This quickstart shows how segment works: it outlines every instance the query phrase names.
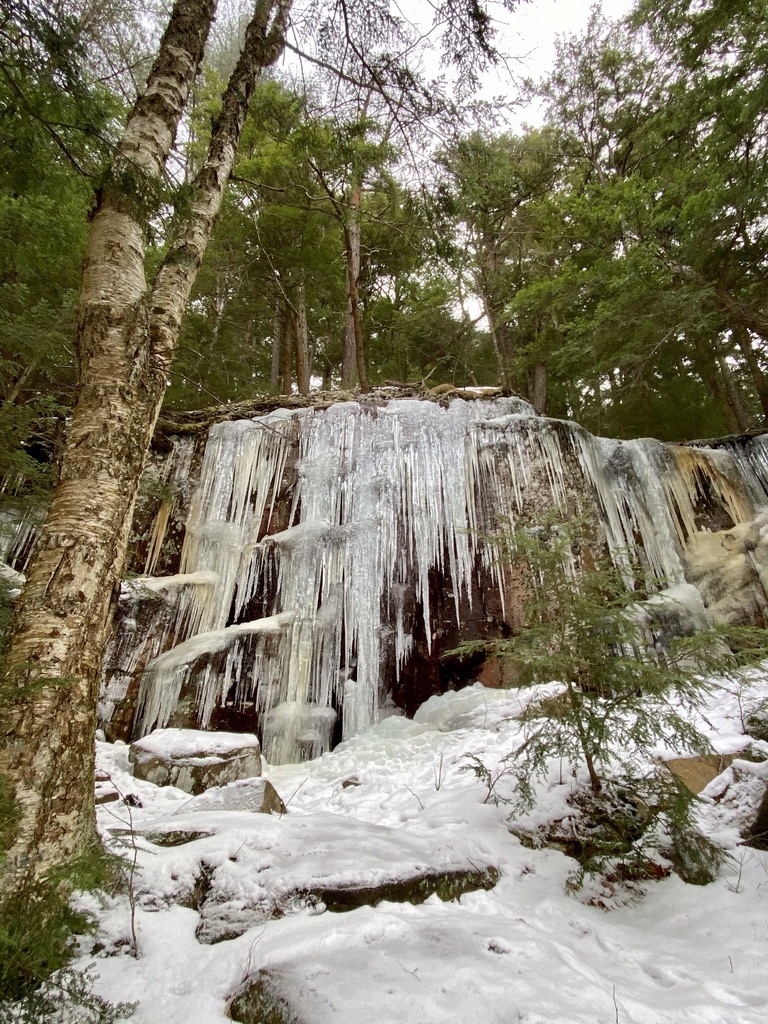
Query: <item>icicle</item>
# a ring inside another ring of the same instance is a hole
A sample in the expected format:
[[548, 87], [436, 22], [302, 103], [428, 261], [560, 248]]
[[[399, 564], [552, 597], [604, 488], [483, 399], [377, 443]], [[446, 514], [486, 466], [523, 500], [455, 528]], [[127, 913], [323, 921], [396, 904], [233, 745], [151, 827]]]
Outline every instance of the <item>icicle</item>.
[[[205, 661], [205, 666], [196, 676], [198, 720], [202, 728], [207, 728], [213, 709], [226, 698], [233, 684], [238, 683], [238, 696], [241, 701], [253, 694], [253, 686], [244, 686], [242, 681], [244, 656], [246, 652], [253, 656], [252, 681], [260, 681], [263, 673], [267, 670], [262, 698], [273, 689], [279, 692], [282, 667], [279, 648], [292, 618], [289, 612], [270, 617], [197, 634], [151, 661], [143, 673], [137, 707], [136, 734], [145, 735], [154, 728], [165, 726], [176, 708], [183, 686], [190, 680], [195, 663]], [[224, 668], [220, 670], [210, 664], [211, 658], [219, 653], [227, 653]], [[269, 640], [276, 640], [277, 644], [269, 644]]]
[[195, 439], [190, 436], [174, 440], [171, 452], [162, 464], [162, 470], [157, 480], [172, 496], [162, 501], [151, 528], [144, 570], [145, 575], [150, 576], [154, 573], [161, 553], [171, 515], [176, 504], [177, 494], [183, 492], [189, 478], [195, 451]]
[[[739, 474], [758, 492], [757, 465], [768, 471], [766, 447], [754, 443], [749, 459], [722, 452], [674, 453], [656, 441], [616, 442], [594, 438], [574, 424], [540, 418], [520, 399], [458, 400], [446, 407], [430, 402], [400, 400], [382, 404], [344, 402], [323, 410], [280, 411], [254, 420], [222, 423], [211, 429], [197, 489], [191, 503], [182, 561], [183, 573], [203, 574], [206, 581], [186, 603], [177, 599], [165, 633], [177, 646], [151, 660], [141, 686], [141, 728], [167, 722], [185, 685], [196, 685], [199, 720], [205, 726], [218, 702], [252, 703], [261, 717], [268, 757], [283, 762], [326, 750], [339, 712], [345, 738], [377, 721], [385, 652], [398, 675], [413, 652], [413, 638], [406, 625], [413, 608], [422, 611], [428, 648], [434, 640], [429, 575], [436, 571], [450, 577], [457, 620], [471, 597], [479, 569], [494, 582], [503, 608], [512, 582], [492, 538], [515, 529], [519, 517], [552, 509], [597, 515], [612, 555], [631, 588], [635, 564], [645, 562], [661, 587], [683, 583], [683, 544], [696, 525], [696, 505], [706, 491], [736, 516], [747, 515], [750, 500], [739, 497]], [[283, 505], [279, 524], [274, 519], [279, 497]]]

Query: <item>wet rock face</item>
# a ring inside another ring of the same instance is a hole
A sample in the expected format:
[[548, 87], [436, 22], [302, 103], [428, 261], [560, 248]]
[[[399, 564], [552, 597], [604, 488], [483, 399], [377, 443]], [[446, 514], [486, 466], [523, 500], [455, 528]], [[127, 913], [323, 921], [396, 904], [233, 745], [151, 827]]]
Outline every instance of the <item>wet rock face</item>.
[[203, 793], [211, 788], [225, 786], [237, 780], [260, 776], [261, 772], [260, 746], [256, 736], [178, 729], [158, 730], [150, 736], [131, 744], [129, 756], [136, 777], [160, 786], [173, 786], [194, 795]]
[[751, 625], [768, 626], [768, 512], [762, 511], [751, 521], [739, 523], [729, 529], [695, 534], [689, 539], [686, 549], [687, 576], [700, 592], [714, 621], [736, 625]]
[[452, 401], [449, 405], [375, 398], [367, 403], [343, 402], [330, 407], [277, 410], [257, 418], [214, 424], [205, 443], [173, 440], [167, 467], [153, 467], [156, 519], [142, 518], [137, 554], [155, 575], [131, 584], [107, 655], [101, 712], [107, 735], [124, 738], [168, 725], [255, 732], [270, 748], [266, 755], [276, 763], [313, 757], [376, 721], [382, 709], [394, 705], [410, 714], [427, 698], [481, 677], [491, 685], [515, 685], [520, 667], [484, 665], [482, 651], [468, 658], [451, 654], [461, 642], [492, 642], [521, 627], [527, 582], [492, 538], [552, 514], [585, 519], [589, 539], [575, 557], [583, 570], [608, 549], [619, 565], [637, 564], [659, 590], [688, 583], [697, 586], [696, 610], [676, 617], [660, 606], [654, 612], [654, 637], [688, 627], [688, 620], [768, 623], [768, 531], [753, 510], [768, 500], [768, 443], [758, 437], [742, 448], [683, 448], [649, 440], [617, 442], [592, 437], [573, 423], [543, 419], [518, 399]]

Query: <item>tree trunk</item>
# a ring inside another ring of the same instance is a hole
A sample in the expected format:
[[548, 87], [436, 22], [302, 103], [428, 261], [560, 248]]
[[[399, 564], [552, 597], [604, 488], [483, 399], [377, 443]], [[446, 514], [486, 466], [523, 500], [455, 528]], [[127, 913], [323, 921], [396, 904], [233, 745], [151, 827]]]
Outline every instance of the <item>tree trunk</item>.
[[733, 413], [738, 432], [748, 431], [750, 424], [749, 418], [743, 403], [742, 397], [736, 382], [734, 375], [725, 358], [722, 354], [718, 354], [717, 361], [723, 383], [724, 392], [729, 406]]
[[708, 388], [720, 408], [727, 430], [733, 433], [743, 432], [747, 427], [744, 411], [729, 369], [725, 361], [713, 347], [710, 342], [697, 337], [694, 352], [694, 368]]
[[275, 315], [274, 327], [274, 331], [272, 339], [271, 356], [270, 387], [271, 393], [276, 394], [280, 394], [280, 379], [281, 357], [284, 329], [284, 317], [283, 317], [280, 303], [278, 303]]
[[362, 391], [369, 391], [365, 361], [362, 328], [360, 313], [358, 284], [361, 262], [360, 254], [361, 242], [361, 231], [359, 219], [359, 209], [362, 196], [362, 189], [358, 184], [352, 187], [349, 203], [349, 210], [344, 225], [347, 296], [347, 309], [343, 340], [342, 369], [342, 388], [351, 390], [358, 379]]
[[280, 334], [279, 371], [279, 394], [286, 395], [291, 394], [292, 372], [293, 335], [295, 324], [293, 313], [287, 297], [283, 296], [283, 311]]
[[145, 90], [134, 106], [93, 217], [84, 266], [78, 320], [79, 387], [58, 483], [14, 620], [7, 659], [7, 694], [0, 708], [0, 780], [14, 802], [16, 815], [3, 868], [0, 893], [9, 893], [76, 857], [94, 836], [93, 759], [97, 688], [103, 647], [123, 565], [138, 482], [162, 400], [184, 310], [229, 178], [252, 88], [259, 71], [279, 56], [289, 0], [260, 0], [213, 129], [208, 155], [193, 185], [190, 204], [151, 289], [144, 275], [145, 240], [150, 219], [159, 203], [165, 165], [195, 79], [214, 12], [215, 0], [177, 0]]
[[308, 345], [308, 336], [304, 282], [295, 287], [293, 294], [293, 308], [294, 324], [293, 337], [295, 354], [297, 387], [299, 395], [308, 395], [310, 387], [310, 375]]
[[737, 343], [743, 355], [757, 394], [763, 414], [763, 425], [768, 427], [768, 381], [760, 365], [752, 343], [752, 336], [748, 330], [739, 326], [734, 332]]
[[497, 366], [497, 373], [499, 386], [507, 389], [511, 388], [511, 382], [508, 371], [494, 315], [487, 293], [481, 288], [480, 290], [483, 303], [483, 309], [488, 325]]
[[547, 401], [547, 366], [543, 361], [538, 360], [529, 372], [529, 399], [535, 411], [540, 415], [546, 415]]
[[10, 406], [16, 403], [21, 393], [22, 389], [41, 363], [42, 359], [42, 355], [38, 353], [19, 374], [15, 381], [14, 381], [2, 402], [2, 406]]

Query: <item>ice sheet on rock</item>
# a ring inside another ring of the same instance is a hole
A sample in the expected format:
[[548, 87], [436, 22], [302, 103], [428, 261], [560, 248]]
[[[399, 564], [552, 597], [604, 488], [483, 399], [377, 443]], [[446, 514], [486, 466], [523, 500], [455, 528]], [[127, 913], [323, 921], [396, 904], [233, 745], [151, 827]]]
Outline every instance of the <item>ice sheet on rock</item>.
[[43, 518], [44, 510], [31, 506], [18, 510], [9, 510], [0, 515], [0, 559], [21, 573], [25, 573]]
[[572, 434], [575, 449], [586, 478], [593, 484], [602, 511], [607, 540], [615, 563], [623, 568], [627, 582], [631, 586], [631, 564], [646, 564], [661, 586], [685, 582], [679, 540], [673, 524], [673, 514], [669, 501], [669, 489], [663, 485], [672, 470], [672, 460], [665, 446], [652, 439], [623, 442], [594, 437], [577, 427]]
[[15, 596], [19, 593], [25, 582], [26, 578], [24, 574], [14, 569], [5, 562], [0, 560], [0, 578], [7, 587], [11, 588], [9, 592], [11, 596]]
[[230, 421], [218, 424], [211, 428], [202, 466], [200, 485], [193, 498], [186, 530], [181, 566], [183, 572], [210, 569], [218, 573], [220, 581], [216, 601], [211, 604], [203, 629], [214, 630], [223, 627], [227, 621], [236, 584], [243, 571], [241, 560], [249, 545], [256, 542], [260, 531], [268, 529], [288, 459], [293, 446], [301, 415], [278, 412], [254, 420]]
[[[280, 692], [285, 645], [284, 641], [293, 616], [288, 612], [266, 618], [238, 624], [194, 636], [151, 661], [142, 676], [137, 707], [137, 734], [142, 735], [157, 727], [166, 725], [178, 702], [183, 687], [191, 678], [197, 662], [205, 661], [195, 674], [197, 696], [198, 720], [203, 728], [207, 727], [214, 707], [228, 696], [232, 686], [236, 686], [235, 701], [239, 703], [252, 696], [266, 700], [273, 691]], [[251, 663], [250, 679], [243, 671], [243, 662], [247, 655]], [[223, 663], [214, 656], [224, 654]]]
[[280, 703], [265, 714], [263, 730], [263, 750], [265, 758], [270, 764], [278, 765], [298, 760], [303, 761], [313, 760], [331, 749], [331, 739], [337, 716], [333, 708], [295, 700]]
[[151, 575], [155, 572], [178, 494], [183, 493], [188, 486], [196, 445], [196, 438], [191, 437], [177, 437], [172, 440], [172, 449], [167, 458], [163, 460], [159, 476], [155, 475], [154, 482], [162, 486], [168, 496], [162, 500], [151, 527], [144, 569], [144, 574]]
[[125, 698], [128, 686], [139, 665], [149, 663], [164, 651], [198, 634], [218, 585], [218, 574], [205, 570], [166, 577], [138, 577], [122, 584], [120, 599], [123, 614], [118, 628], [108, 641], [104, 661], [104, 675], [98, 709], [99, 721], [103, 723], [111, 721], [115, 707]]
[[[660, 588], [684, 583], [682, 549], [708, 496], [717, 500], [733, 518], [748, 516], [752, 498], [740, 496], [739, 479], [751, 475], [750, 493], [761, 490], [754, 467], [768, 462], [756, 438], [748, 461], [731, 452], [687, 449], [682, 455], [651, 439], [623, 442], [594, 438], [575, 424], [536, 417], [528, 404], [513, 398], [467, 400], [456, 398], [447, 406], [415, 400], [339, 403], [323, 410], [280, 411], [254, 420], [226, 422], [211, 428], [197, 493], [192, 498], [181, 571], [210, 579], [192, 613], [176, 610], [177, 646], [151, 662], [141, 687], [142, 729], [167, 721], [185, 684], [195, 681], [201, 722], [206, 724], [215, 705], [226, 699], [254, 703], [279, 760], [303, 757], [310, 750], [325, 750], [337, 711], [345, 739], [378, 721], [385, 663], [400, 671], [414, 649], [405, 607], [422, 610], [427, 648], [434, 638], [429, 576], [436, 571], [450, 579], [457, 620], [471, 599], [480, 568], [495, 584], [503, 610], [510, 585], [490, 536], [513, 528], [520, 515], [555, 509], [598, 513], [611, 554], [632, 588], [636, 564], [647, 567]], [[288, 522], [273, 517], [278, 499], [291, 502]], [[301, 717], [324, 714], [322, 727], [303, 729]], [[280, 620], [279, 638], [262, 644], [272, 628], [256, 623]], [[289, 730], [291, 740], [274, 740], [278, 720]], [[247, 616], [252, 622], [226, 626]]]

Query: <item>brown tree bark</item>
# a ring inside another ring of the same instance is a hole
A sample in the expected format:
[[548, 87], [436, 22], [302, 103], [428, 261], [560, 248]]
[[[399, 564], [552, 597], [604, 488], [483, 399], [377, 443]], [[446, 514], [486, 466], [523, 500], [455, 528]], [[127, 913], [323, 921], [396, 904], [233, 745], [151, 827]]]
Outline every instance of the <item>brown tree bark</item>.
[[362, 187], [356, 183], [351, 190], [348, 209], [344, 217], [344, 230], [347, 294], [347, 307], [343, 341], [342, 368], [342, 388], [349, 390], [354, 387], [356, 378], [363, 392], [369, 391], [366, 368], [358, 286], [361, 264], [361, 229], [359, 219], [359, 209], [362, 197]]
[[546, 363], [540, 360], [538, 360], [529, 372], [528, 392], [530, 401], [537, 414], [546, 415], [547, 405], [547, 390], [548, 376]]
[[735, 338], [743, 356], [751, 377], [759, 400], [763, 415], [763, 425], [768, 427], [768, 379], [762, 369], [753, 347], [751, 334], [746, 328], [739, 326], [734, 330]]
[[7, 659], [6, 697], [0, 705], [0, 782], [16, 805], [12, 830], [3, 837], [7, 850], [0, 878], [0, 895], [15, 891], [71, 860], [87, 847], [94, 834], [93, 779], [95, 711], [99, 670], [112, 604], [119, 585], [138, 482], [162, 401], [184, 309], [211, 232], [232, 167], [250, 95], [259, 72], [279, 56], [290, 0], [258, 0], [242, 53], [225, 93], [204, 164], [193, 183], [191, 200], [152, 286], [145, 279], [144, 262], [148, 225], [161, 197], [165, 165], [199, 67], [215, 7], [215, 0], [177, 0], [144, 93], [134, 106], [94, 212], [84, 266], [78, 320], [79, 387], [57, 485], [24, 591], [16, 610]]
[[293, 335], [296, 370], [296, 380], [298, 393], [305, 396], [309, 394], [310, 386], [310, 366], [308, 346], [308, 334], [305, 293], [305, 288], [303, 282], [295, 287], [293, 293], [293, 305], [294, 327]]
[[499, 330], [497, 326], [493, 310], [486, 290], [481, 287], [479, 289], [482, 298], [483, 308], [492, 342], [497, 368], [497, 373], [499, 386], [508, 389], [512, 388], [512, 381], [508, 369]]
[[285, 296], [283, 302], [283, 312], [280, 335], [279, 370], [279, 393], [283, 395], [291, 395], [291, 390], [294, 319], [292, 310]]
[[748, 420], [731, 372], [725, 360], [710, 340], [698, 337], [695, 341], [694, 360], [694, 368], [711, 393], [721, 410], [727, 429], [733, 433], [744, 432], [748, 426]]

